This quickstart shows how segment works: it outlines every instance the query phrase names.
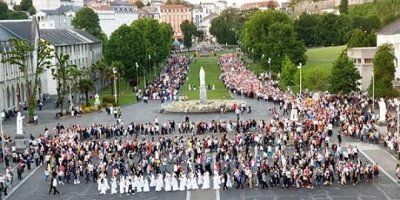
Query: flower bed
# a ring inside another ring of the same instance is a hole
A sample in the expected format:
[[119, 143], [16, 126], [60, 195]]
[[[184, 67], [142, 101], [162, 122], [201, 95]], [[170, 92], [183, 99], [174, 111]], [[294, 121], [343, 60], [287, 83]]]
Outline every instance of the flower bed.
[[243, 105], [247, 104], [243, 101], [239, 100], [208, 100], [206, 104], [201, 104], [199, 100], [191, 100], [189, 101], [181, 101], [163, 104], [161, 106], [161, 112], [172, 113], [209, 113], [220, 112], [221, 108], [225, 108], [225, 112], [230, 112], [234, 111], [233, 108], [236, 103], [237, 106], [242, 105]]

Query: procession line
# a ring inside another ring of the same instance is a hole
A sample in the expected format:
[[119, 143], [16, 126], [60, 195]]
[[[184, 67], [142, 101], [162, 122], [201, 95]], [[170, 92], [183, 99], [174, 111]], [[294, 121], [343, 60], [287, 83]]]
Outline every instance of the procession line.
[[15, 186], [13, 187], [11, 191], [9, 191], [8, 195], [3, 198], [5, 200], [7, 200], [21, 185], [25, 182], [40, 168], [41, 168], [42, 164], [40, 164], [40, 165], [35, 168], [35, 169], [31, 171], [31, 173], [27, 175], [24, 179]]
[[[383, 172], [386, 176], [394, 182], [394, 184], [396, 184], [399, 188], [400, 186], [400, 185], [395, 178], [391, 177], [393, 176], [391, 175], [386, 171], [382, 168], [381, 169], [381, 166], [379, 170]], [[368, 156], [363, 150], [358, 151], [365, 157], [373, 163], [375, 163], [375, 161]]]

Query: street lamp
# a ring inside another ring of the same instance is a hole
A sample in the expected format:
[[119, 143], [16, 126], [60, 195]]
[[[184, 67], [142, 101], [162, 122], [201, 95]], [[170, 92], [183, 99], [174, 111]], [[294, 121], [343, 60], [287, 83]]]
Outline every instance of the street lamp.
[[115, 103], [117, 104], [118, 103], [117, 96], [117, 86], [116, 83], [117, 85], [116, 81], [117, 77], [116, 76], [117, 70], [114, 66], [113, 68], [114, 82], [114, 93]]
[[5, 150], [5, 139], [3, 129], [3, 120], [5, 117], [5, 112], [1, 112], [0, 117], [0, 129], [2, 140], [2, 149], [3, 159], [5, 167], [6, 170], [7, 168], [7, 166], [5, 161], [6, 157]]
[[251, 51], [253, 58], [253, 66], [255, 63], [255, 58], [254, 51], [254, 47]]
[[269, 70], [269, 76], [271, 76], [271, 59], [269, 56], [268, 60]]
[[299, 92], [301, 96], [302, 90], [302, 63], [299, 63], [298, 69], [300, 70], [300, 91]]
[[[157, 71], [155, 60], [154, 61], [154, 65], [153, 63], [154, 71], [154, 77], [157, 77], [157, 74], [156, 69]], [[156, 57], [156, 53], [154, 53], [154, 58], [153, 56], [154, 60]]]
[[135, 62], [136, 68], [136, 84], [137, 82], [136, 86], [138, 86], [139, 81], [138, 74], [138, 70], [139, 66], [137, 62]]
[[372, 100], [373, 102], [372, 107], [372, 111], [375, 112], [375, 84], [374, 71], [372, 74], [372, 88], [373, 86], [372, 91]]

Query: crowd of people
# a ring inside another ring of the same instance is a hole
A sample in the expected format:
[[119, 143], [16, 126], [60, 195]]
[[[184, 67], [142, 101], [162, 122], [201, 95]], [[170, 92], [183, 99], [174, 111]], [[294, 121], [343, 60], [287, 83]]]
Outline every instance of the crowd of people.
[[189, 67], [189, 57], [175, 54], [171, 56], [169, 60], [167, 65], [160, 74], [160, 76], [156, 78], [149, 84], [143, 95], [143, 99], [146, 103], [149, 100], [161, 100], [161, 102], [177, 100], [179, 91], [181, 87], [186, 79], [187, 72]]
[[[345, 185], [349, 184], [370, 183], [379, 177], [379, 168], [377, 163], [370, 163], [360, 158], [357, 146], [342, 144], [342, 135], [349, 136], [365, 141], [374, 142], [379, 141], [380, 137], [376, 130], [375, 113], [368, 107], [370, 99], [364, 95], [341, 96], [324, 93], [317, 96], [313, 94], [295, 94], [281, 91], [274, 80], [269, 77], [264, 80], [260, 79], [248, 70], [238, 54], [229, 54], [221, 57], [219, 61], [222, 71], [221, 77], [228, 89], [237, 94], [273, 102], [277, 107], [270, 110], [270, 119], [206, 121], [192, 122], [187, 115], [182, 122], [168, 121], [160, 122], [155, 118], [153, 122], [145, 123], [132, 123], [126, 124], [119, 118], [115, 124], [108, 125], [96, 124], [87, 126], [75, 125], [65, 127], [61, 124], [51, 130], [47, 129], [36, 139], [32, 139], [31, 147], [28, 154], [45, 164], [44, 180], [50, 184], [49, 193], [60, 194], [58, 187], [65, 184], [80, 184], [91, 182], [97, 183], [99, 194], [116, 193], [130, 195], [138, 192], [161, 191], [179, 191], [209, 189], [251, 188], [255, 187], [266, 188], [274, 187], [295, 188], [311, 188], [336, 184]], [[188, 61], [186, 57], [177, 56], [171, 58], [169, 67], [165, 69], [159, 80], [152, 84], [146, 92], [150, 99], [174, 100], [175, 95], [173, 91], [178, 90], [185, 78]], [[335, 138], [333, 131], [334, 126], [340, 127]], [[397, 170], [400, 178], [400, 166]]]

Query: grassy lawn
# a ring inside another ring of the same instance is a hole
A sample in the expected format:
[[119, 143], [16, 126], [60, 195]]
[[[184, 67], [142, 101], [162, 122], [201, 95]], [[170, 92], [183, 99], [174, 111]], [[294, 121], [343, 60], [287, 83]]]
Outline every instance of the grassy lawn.
[[332, 47], [327, 47], [313, 48], [309, 48], [306, 53], [306, 54], [308, 58], [307, 63], [333, 63], [339, 55], [346, 47], [347, 46], [336, 46]]
[[[125, 79], [122, 79], [119, 83], [119, 95], [118, 99], [119, 101], [119, 105], [122, 106], [134, 103], [136, 103], [136, 97], [132, 87], [128, 84], [127, 84]], [[104, 97], [110, 96], [114, 96], [114, 89], [112, 83], [111, 85], [103, 89], [99, 94], [101, 103], [102, 103]], [[154, 71], [152, 71], [147, 73], [147, 84], [153, 80], [154, 78]], [[140, 81], [139, 86], [139, 88], [144, 88], [144, 84], [143, 77], [139, 77]], [[94, 103], [94, 99], [90, 99], [90, 104], [93, 105]], [[160, 69], [157, 69], [157, 73], [159, 74]]]
[[[225, 87], [223, 83], [219, 78], [220, 74], [220, 69], [218, 63], [217, 57], [198, 57], [196, 62], [192, 60], [188, 74], [188, 79], [185, 83], [181, 90], [181, 95], [186, 97], [191, 100], [199, 99], [199, 84], [200, 80], [199, 75], [200, 67], [204, 68], [206, 76], [206, 87], [209, 83], [212, 86], [214, 83], [216, 91], [207, 90], [207, 99], [230, 99], [231, 97], [230, 93]], [[189, 90], [189, 84], [191, 85], [192, 89], [190, 92]], [[197, 86], [197, 90], [194, 91], [193, 86]]]

